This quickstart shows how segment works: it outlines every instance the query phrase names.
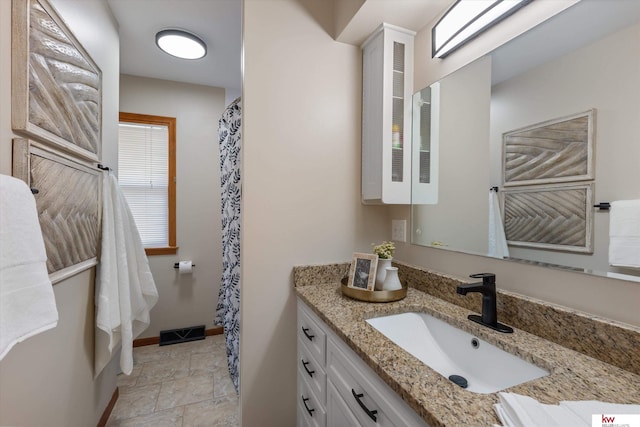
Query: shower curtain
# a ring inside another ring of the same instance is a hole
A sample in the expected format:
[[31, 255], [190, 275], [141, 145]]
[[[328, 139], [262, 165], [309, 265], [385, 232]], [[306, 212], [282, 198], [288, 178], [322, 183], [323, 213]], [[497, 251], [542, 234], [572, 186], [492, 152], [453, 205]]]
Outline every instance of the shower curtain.
[[239, 314], [240, 306], [240, 233], [241, 179], [241, 99], [237, 98], [224, 111], [219, 121], [219, 135], [221, 178], [222, 251], [223, 263], [223, 271], [217, 306], [215, 323], [223, 326], [229, 372], [235, 388], [239, 393], [239, 364], [240, 318]]

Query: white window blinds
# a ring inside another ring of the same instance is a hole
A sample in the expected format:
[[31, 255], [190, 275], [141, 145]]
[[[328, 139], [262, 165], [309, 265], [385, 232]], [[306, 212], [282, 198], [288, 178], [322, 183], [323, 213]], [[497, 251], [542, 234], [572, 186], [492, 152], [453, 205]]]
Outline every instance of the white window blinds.
[[139, 124], [119, 122], [119, 146], [118, 176], [119, 184], [132, 212], [144, 246], [148, 248], [169, 246], [168, 167], [169, 144], [168, 126]]

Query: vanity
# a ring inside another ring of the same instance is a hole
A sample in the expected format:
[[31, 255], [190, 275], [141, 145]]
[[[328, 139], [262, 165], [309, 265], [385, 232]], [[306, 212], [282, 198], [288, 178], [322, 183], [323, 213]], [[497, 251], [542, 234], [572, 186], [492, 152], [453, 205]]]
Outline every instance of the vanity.
[[[462, 388], [441, 375], [395, 344], [367, 323], [368, 319], [399, 313], [414, 312], [426, 313], [549, 372], [548, 375], [502, 390], [532, 397], [542, 403], [555, 404], [562, 400], [596, 400], [619, 403], [640, 403], [640, 375], [578, 352], [517, 328], [510, 334], [502, 334], [467, 320], [470, 310], [442, 299], [410, 286], [405, 299], [390, 303], [374, 304], [354, 300], [341, 295], [339, 278], [322, 273], [316, 266], [306, 273], [306, 280], [295, 280], [298, 302], [298, 425], [323, 426], [353, 425], [442, 426], [489, 426], [499, 423], [492, 405], [498, 402], [497, 393], [475, 393]], [[638, 334], [631, 337], [630, 346], [638, 343]], [[599, 331], [595, 328], [582, 333], [597, 335]], [[294, 270], [294, 277], [302, 275]]]

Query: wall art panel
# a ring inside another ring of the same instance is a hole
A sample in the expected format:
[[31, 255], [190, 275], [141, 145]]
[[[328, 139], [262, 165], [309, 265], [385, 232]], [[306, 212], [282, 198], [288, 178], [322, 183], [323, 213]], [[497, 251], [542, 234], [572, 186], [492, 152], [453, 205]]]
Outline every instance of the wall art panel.
[[503, 134], [503, 180], [505, 186], [515, 185], [536, 184], [590, 180], [594, 179], [593, 157], [595, 126], [594, 127], [595, 110], [588, 111], [561, 118], [539, 123]]
[[563, 184], [554, 186], [533, 186], [521, 188], [505, 189], [503, 193], [503, 205], [505, 232], [506, 238], [509, 245], [583, 253], [593, 253], [592, 243], [593, 225], [593, 184], [567, 185]]
[[100, 237], [102, 172], [65, 154], [27, 139], [14, 139], [13, 144], [13, 175], [24, 181], [31, 187], [35, 197], [39, 220], [43, 235], [48, 259], [47, 267], [53, 282], [60, 280], [96, 264]]
[[101, 154], [101, 71], [48, 2], [44, 0], [13, 0], [12, 18], [12, 126], [14, 130], [36, 140], [55, 145], [60, 149], [93, 161], [98, 161]]

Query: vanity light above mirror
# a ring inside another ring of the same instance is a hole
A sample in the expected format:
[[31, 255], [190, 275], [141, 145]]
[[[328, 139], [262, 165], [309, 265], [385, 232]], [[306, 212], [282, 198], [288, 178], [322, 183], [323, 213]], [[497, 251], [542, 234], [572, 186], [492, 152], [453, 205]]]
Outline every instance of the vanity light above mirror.
[[432, 58], [444, 58], [484, 31], [501, 21], [532, 1], [533, 0], [457, 0], [447, 11], [434, 26], [432, 30]]

